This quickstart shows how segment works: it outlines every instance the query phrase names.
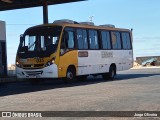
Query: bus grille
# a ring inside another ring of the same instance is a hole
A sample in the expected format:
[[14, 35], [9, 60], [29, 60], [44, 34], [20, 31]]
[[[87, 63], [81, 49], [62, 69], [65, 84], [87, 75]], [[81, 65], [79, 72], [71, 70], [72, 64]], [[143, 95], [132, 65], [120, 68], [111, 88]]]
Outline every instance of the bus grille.
[[30, 64], [26, 65], [23, 65], [24, 68], [39, 68], [44, 66], [44, 64], [34, 64], [32, 65]]
[[44, 72], [42, 71], [25, 71], [27, 75], [32, 76], [40, 75]]

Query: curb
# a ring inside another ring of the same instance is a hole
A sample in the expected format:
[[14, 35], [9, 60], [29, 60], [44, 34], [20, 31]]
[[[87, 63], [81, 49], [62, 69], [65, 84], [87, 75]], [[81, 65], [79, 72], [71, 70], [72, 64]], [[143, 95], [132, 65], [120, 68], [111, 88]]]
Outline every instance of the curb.
[[134, 67], [130, 69], [149, 69], [160, 68], [158, 65], [158, 67], [156, 66], [152, 67]]

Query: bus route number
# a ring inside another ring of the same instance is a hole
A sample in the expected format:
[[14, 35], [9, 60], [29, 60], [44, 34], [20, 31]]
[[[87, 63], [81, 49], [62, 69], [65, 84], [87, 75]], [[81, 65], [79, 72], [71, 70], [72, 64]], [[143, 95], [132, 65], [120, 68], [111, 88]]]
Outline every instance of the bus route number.
[[44, 62], [44, 59], [42, 58], [36, 57], [35, 59], [37, 63], [39, 63]]

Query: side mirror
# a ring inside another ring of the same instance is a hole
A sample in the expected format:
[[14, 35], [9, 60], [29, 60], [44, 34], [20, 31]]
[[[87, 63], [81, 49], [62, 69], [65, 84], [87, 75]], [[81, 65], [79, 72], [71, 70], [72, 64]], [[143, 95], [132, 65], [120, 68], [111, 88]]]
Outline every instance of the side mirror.
[[20, 42], [22, 43], [24, 39], [24, 35], [22, 33], [20, 36]]
[[19, 51], [23, 52], [27, 52], [28, 50], [28, 46], [25, 46], [19, 49], [21, 50]]

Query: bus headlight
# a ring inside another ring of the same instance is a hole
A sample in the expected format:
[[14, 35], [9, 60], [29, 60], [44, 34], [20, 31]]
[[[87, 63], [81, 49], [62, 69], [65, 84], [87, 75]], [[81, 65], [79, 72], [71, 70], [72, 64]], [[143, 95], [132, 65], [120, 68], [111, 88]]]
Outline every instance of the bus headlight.
[[18, 67], [20, 67], [20, 64], [17, 60], [16, 65]]
[[55, 63], [55, 57], [53, 58], [45, 64], [45, 67], [49, 66]]

